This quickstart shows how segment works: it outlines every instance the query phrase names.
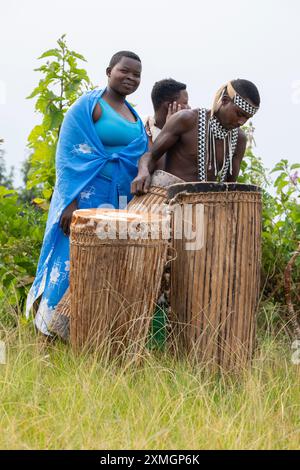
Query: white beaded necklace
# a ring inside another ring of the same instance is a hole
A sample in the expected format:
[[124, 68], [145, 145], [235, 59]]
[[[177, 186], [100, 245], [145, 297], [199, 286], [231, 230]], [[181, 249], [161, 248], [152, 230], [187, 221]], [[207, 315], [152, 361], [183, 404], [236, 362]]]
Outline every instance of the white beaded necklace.
[[[198, 118], [198, 176], [200, 181], [207, 181], [207, 166], [210, 171], [213, 163], [215, 176], [218, 176], [216, 156], [216, 145], [215, 141], [216, 139], [224, 141], [224, 146], [223, 163], [222, 168], [219, 173], [219, 178], [220, 182], [224, 182], [226, 179], [228, 171], [232, 174], [232, 160], [236, 149], [238, 137], [238, 129], [228, 130], [222, 126], [215, 116], [212, 116], [209, 120], [207, 126], [206, 117], [207, 110], [203, 108], [199, 109]], [[208, 165], [206, 165], [206, 154], [208, 157]], [[227, 145], [230, 152], [226, 155]]]

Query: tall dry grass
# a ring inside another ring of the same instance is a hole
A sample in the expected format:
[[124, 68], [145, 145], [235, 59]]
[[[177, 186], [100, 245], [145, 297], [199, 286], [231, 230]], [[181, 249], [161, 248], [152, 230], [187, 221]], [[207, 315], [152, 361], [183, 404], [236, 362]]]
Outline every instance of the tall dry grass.
[[7, 363], [0, 366], [0, 420], [1, 424], [0, 449], [235, 449], [296, 449], [300, 447], [300, 408], [299, 375], [300, 367], [291, 362], [292, 351], [289, 342], [282, 332], [275, 333], [270, 326], [260, 333], [256, 354], [251, 368], [236, 376], [209, 373], [206, 367], [194, 366], [183, 359], [178, 361], [168, 353], [146, 351], [139, 365], [130, 362], [122, 365], [94, 354], [75, 355], [68, 345], [58, 342], [50, 343], [34, 332], [31, 326], [16, 316], [17, 326], [1, 325], [1, 339], [6, 343]]

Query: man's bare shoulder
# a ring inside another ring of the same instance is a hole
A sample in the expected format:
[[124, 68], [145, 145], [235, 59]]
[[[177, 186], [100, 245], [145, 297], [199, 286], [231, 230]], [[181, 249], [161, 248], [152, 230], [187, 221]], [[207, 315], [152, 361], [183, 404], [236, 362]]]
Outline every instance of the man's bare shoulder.
[[198, 117], [198, 109], [185, 109], [178, 112], [178, 117], [183, 121], [187, 123], [194, 124]]
[[167, 123], [169, 127], [179, 127], [182, 131], [186, 132], [192, 129], [197, 121], [198, 114], [198, 110], [185, 109], [180, 111], [176, 113], [169, 119]]
[[245, 146], [247, 143], [247, 136], [245, 132], [240, 128], [239, 127], [238, 134], [238, 144], [241, 145]]
[[242, 159], [245, 153], [246, 148], [247, 144], [247, 138], [246, 134], [243, 130], [239, 128], [238, 133], [238, 139], [235, 154], [240, 160]]

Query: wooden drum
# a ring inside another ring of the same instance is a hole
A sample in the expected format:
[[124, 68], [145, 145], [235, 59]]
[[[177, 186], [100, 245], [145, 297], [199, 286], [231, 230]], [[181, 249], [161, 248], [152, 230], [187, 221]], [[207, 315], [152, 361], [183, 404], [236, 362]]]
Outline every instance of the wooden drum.
[[261, 193], [258, 186], [228, 183], [223, 184], [211, 183], [183, 183], [171, 186], [168, 191], [172, 212], [173, 234], [173, 246], [176, 251], [176, 258], [171, 264], [171, 320], [180, 351], [185, 351], [198, 360], [215, 365], [227, 370], [246, 366], [253, 354], [255, 341], [256, 315], [259, 294], [261, 253]]
[[[165, 216], [167, 208], [167, 187], [176, 183], [182, 182], [183, 180], [162, 170], [156, 170], [153, 175], [148, 193], [140, 196], [136, 196], [132, 198], [127, 207], [128, 210], [136, 212], [151, 212]], [[70, 289], [68, 288], [62, 299], [56, 308], [53, 320], [51, 326], [51, 331], [58, 335], [66, 341], [69, 339], [69, 330], [70, 306], [71, 302]]]
[[121, 210], [99, 209], [74, 211], [71, 227], [70, 289], [71, 299], [70, 336], [71, 344], [76, 350], [84, 348], [101, 348], [111, 356], [127, 354], [138, 354], [144, 348], [155, 301], [157, 297], [166, 256], [168, 236], [168, 220], [154, 215], [150, 218], [144, 214]]

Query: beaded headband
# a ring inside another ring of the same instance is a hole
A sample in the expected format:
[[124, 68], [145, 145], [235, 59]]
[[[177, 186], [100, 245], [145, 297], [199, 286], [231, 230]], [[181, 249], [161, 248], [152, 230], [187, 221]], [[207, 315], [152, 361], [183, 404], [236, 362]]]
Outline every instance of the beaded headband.
[[225, 92], [227, 91], [228, 96], [233, 100], [234, 104], [251, 116], [254, 116], [257, 111], [258, 111], [259, 107], [256, 107], [251, 104], [244, 98], [239, 95], [233, 87], [231, 82], [228, 82], [228, 84], [221, 87], [216, 94], [213, 105], [211, 113], [212, 117], [220, 106], [221, 100]]
[[234, 89], [230, 81], [227, 86], [227, 90], [228, 94], [233, 100], [234, 104], [238, 106], [238, 107], [252, 116], [256, 113], [259, 108], [252, 105], [245, 99], [238, 94]]

